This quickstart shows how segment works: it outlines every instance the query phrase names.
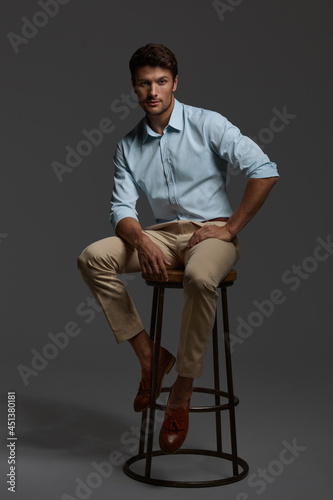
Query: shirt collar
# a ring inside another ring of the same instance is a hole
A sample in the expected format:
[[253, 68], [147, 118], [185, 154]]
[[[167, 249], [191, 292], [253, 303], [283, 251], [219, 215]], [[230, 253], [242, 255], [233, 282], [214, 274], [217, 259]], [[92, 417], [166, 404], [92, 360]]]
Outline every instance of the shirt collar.
[[[171, 128], [177, 131], [181, 131], [183, 128], [183, 120], [182, 105], [179, 101], [175, 99], [174, 102], [174, 107], [172, 112], [170, 118], [169, 122], [166, 128]], [[153, 137], [160, 137], [161, 135], [152, 130], [148, 123], [147, 116], [144, 119], [144, 124], [142, 141], [143, 143], [147, 140], [148, 136]]]

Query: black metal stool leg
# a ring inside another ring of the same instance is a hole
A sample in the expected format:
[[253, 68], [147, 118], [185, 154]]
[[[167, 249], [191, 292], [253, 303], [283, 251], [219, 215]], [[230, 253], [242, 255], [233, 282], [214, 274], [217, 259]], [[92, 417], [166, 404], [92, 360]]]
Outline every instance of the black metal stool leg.
[[153, 293], [152, 312], [151, 312], [150, 333], [150, 337], [153, 342], [155, 339], [156, 323], [157, 315], [158, 295], [158, 288], [154, 286]]
[[[155, 341], [156, 320], [157, 314], [158, 292], [158, 288], [154, 286], [153, 293], [153, 297], [151, 314], [150, 331], [149, 329], [151, 341]], [[144, 452], [146, 436], [146, 431], [148, 416], [148, 410], [145, 410], [142, 414], [141, 424], [140, 439], [139, 450], [139, 454], [142, 454]]]
[[146, 430], [147, 422], [147, 418], [148, 412], [146, 409], [142, 414], [141, 424], [140, 431], [140, 438], [139, 449], [138, 453], [141, 454], [144, 452], [145, 442]]
[[148, 426], [148, 436], [146, 460], [145, 476], [150, 479], [151, 468], [152, 454], [154, 433], [155, 421], [156, 400], [157, 386], [157, 379], [159, 363], [159, 356], [161, 336], [163, 314], [164, 292], [164, 287], [157, 288], [158, 293], [157, 298], [157, 305], [158, 307], [156, 325], [156, 332], [155, 347], [153, 355], [152, 363], [151, 386], [151, 393], [150, 412]]
[[238, 476], [237, 442], [236, 435], [235, 406], [233, 383], [232, 368], [230, 345], [229, 326], [228, 309], [227, 296], [227, 292], [225, 286], [221, 290], [222, 303], [223, 323], [224, 333], [225, 353], [228, 391], [229, 409], [230, 428], [231, 444], [232, 456], [233, 472], [234, 476]]
[[[218, 406], [221, 404], [221, 399], [219, 394], [220, 390], [219, 362], [218, 345], [217, 322], [217, 317], [215, 314], [215, 320], [213, 330], [213, 355], [214, 377], [214, 388], [216, 392], [215, 397], [215, 405]], [[217, 410], [215, 414], [216, 418], [216, 436], [217, 452], [220, 453], [222, 452], [222, 436], [221, 415], [221, 411]]]

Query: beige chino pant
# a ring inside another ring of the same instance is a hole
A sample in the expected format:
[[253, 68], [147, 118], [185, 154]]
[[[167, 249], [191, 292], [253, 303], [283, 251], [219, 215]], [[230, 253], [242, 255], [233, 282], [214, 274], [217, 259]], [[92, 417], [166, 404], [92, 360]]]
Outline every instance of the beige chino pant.
[[[207, 347], [214, 324], [216, 303], [218, 297], [217, 286], [239, 259], [239, 244], [237, 238], [230, 242], [225, 242], [214, 238], [206, 239], [188, 250], [187, 245], [194, 231], [207, 224], [226, 225], [223, 221], [202, 222], [188, 221], [176, 221], [153, 225], [142, 230], [164, 253], [171, 264], [168, 269], [180, 269], [185, 268], [183, 285], [184, 289], [184, 305], [182, 314], [176, 368], [178, 375], [195, 378], [201, 375]], [[97, 301], [102, 307], [118, 343], [128, 340], [143, 330], [144, 327], [131, 298], [117, 274], [141, 272], [137, 251], [119, 236], [112, 236], [96, 242], [85, 248], [78, 260], [78, 265], [83, 277]]]

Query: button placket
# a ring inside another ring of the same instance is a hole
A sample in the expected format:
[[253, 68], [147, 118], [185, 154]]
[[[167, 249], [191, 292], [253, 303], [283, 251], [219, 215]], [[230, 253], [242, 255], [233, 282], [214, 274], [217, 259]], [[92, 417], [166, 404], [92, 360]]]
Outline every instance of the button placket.
[[173, 205], [177, 202], [175, 185], [171, 168], [169, 158], [167, 144], [166, 132], [162, 137], [160, 143], [161, 147], [161, 151], [162, 163], [165, 177], [167, 185], [168, 195], [170, 201]]

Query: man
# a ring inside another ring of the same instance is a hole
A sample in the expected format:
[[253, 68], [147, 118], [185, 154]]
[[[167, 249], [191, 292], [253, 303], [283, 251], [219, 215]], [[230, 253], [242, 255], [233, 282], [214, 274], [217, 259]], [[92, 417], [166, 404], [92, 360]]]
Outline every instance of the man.
[[[134, 411], [144, 411], [150, 404], [150, 367], [153, 345], [129, 295], [117, 274], [142, 271], [149, 279], [168, 281], [167, 269], [184, 268], [184, 306], [182, 316], [176, 366], [178, 376], [171, 390], [160, 435], [160, 448], [167, 453], [173, 453], [184, 443], [188, 429], [189, 408], [194, 379], [200, 376], [208, 342], [213, 327], [217, 296], [217, 286], [239, 258], [239, 244], [236, 236], [260, 208], [278, 177], [277, 168], [255, 143], [241, 134], [239, 130], [218, 113], [181, 104], [174, 97], [178, 81], [178, 67], [174, 54], [163, 45], [149, 44], [137, 50], [130, 60], [132, 84], [145, 116], [134, 129], [119, 142], [114, 158], [115, 168], [114, 185], [110, 218], [118, 235], [106, 238], [87, 247], [79, 257], [78, 264], [84, 278], [97, 300], [101, 305], [118, 342], [129, 341], [139, 359], [142, 375], [139, 390], [134, 402]], [[233, 214], [226, 195], [226, 175], [228, 162], [239, 168], [248, 179], [243, 198], [238, 208]], [[141, 191], [145, 192], [151, 205], [156, 221], [155, 225], [142, 230], [135, 207]], [[169, 372], [175, 361], [174, 356], [161, 346], [158, 385], [159, 394], [164, 375]]]

